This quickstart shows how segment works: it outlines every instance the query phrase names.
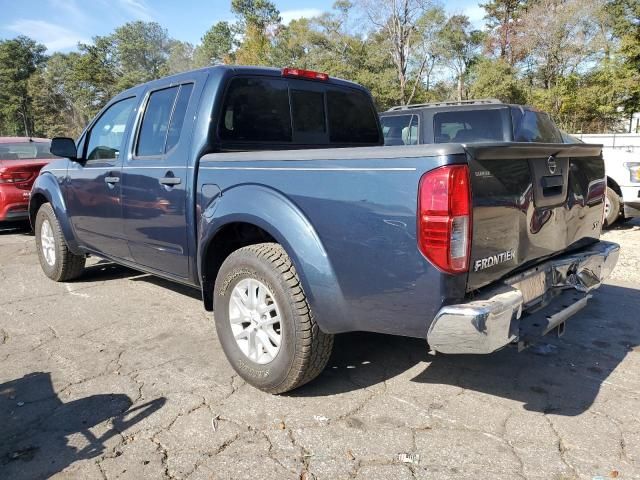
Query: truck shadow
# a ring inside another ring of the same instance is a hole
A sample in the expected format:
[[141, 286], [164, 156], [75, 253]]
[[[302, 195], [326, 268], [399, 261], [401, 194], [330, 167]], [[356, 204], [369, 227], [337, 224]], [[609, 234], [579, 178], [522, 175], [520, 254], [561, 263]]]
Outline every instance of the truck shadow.
[[613, 224], [613, 226], [607, 230], [615, 231], [618, 230], [635, 230], [640, 228], [640, 217], [634, 218], [624, 221], [619, 221]]
[[119, 265], [106, 260], [101, 260], [92, 265], [88, 265], [80, 277], [72, 282], [75, 283], [82, 283], [106, 281], [132, 277], [143, 274], [139, 272], [124, 266]]
[[637, 320], [640, 309], [640, 290], [604, 284], [587, 307], [568, 323], [566, 334], [560, 338], [548, 335], [537, 345], [519, 354], [515, 348], [507, 348], [490, 355], [427, 355], [425, 341], [371, 334], [350, 334], [338, 336], [333, 355], [324, 373], [311, 384], [291, 393], [295, 396], [321, 396], [335, 394], [370, 386], [400, 375], [421, 362], [426, 362], [425, 368], [410, 380], [424, 386], [424, 396], [428, 404], [429, 384], [449, 385], [521, 402], [525, 410], [571, 416], [582, 414], [592, 405], [603, 383], [620, 394], [636, 393], [632, 385], [625, 385], [625, 381], [612, 377], [612, 373], [630, 352], [640, 352], [640, 324]]
[[30, 226], [29, 222], [6, 222], [4, 223], [0, 222], [0, 236], [5, 235], [15, 235], [34, 236]]
[[167, 400], [162, 397], [133, 408], [131, 399], [125, 394], [99, 394], [77, 399], [69, 402], [62, 402], [53, 389], [50, 373], [34, 372], [23, 377], [0, 384], [0, 478], [25, 479], [47, 478], [61, 471], [76, 461], [97, 457], [105, 452], [107, 442], [160, 409]]
[[198, 300], [203, 300], [199, 289], [177, 283], [158, 277], [138, 271], [129, 268], [106, 260], [100, 260], [95, 264], [87, 266], [81, 277], [74, 281], [74, 283], [96, 282], [120, 279], [128, 279], [133, 282], [145, 282], [163, 288], [168, 289], [180, 294], [191, 297]]

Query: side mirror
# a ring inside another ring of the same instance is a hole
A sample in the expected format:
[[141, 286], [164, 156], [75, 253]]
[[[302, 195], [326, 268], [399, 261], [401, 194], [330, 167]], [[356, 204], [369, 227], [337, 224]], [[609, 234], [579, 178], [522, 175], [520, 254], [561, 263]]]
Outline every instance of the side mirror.
[[59, 157], [68, 158], [74, 161], [78, 159], [77, 154], [77, 148], [73, 139], [65, 137], [56, 137], [52, 139], [50, 147], [50, 153]]

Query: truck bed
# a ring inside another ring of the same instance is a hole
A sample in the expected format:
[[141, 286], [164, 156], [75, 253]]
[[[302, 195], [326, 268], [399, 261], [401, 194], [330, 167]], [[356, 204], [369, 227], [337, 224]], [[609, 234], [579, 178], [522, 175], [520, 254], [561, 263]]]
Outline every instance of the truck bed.
[[[311, 293], [314, 309], [322, 326], [332, 333], [360, 330], [424, 337], [430, 322], [442, 306], [463, 301], [471, 292], [541, 260], [595, 242], [600, 234], [602, 211], [600, 146], [507, 144], [451, 144], [360, 148], [220, 153], [205, 155], [199, 162], [198, 188], [202, 215], [200, 236], [205, 236], [231, 219], [257, 222], [288, 250]], [[430, 263], [417, 247], [417, 199], [421, 176], [437, 167], [454, 164], [469, 165], [473, 210], [473, 225], [469, 273], [444, 274]], [[555, 177], [567, 179], [556, 197], [535, 193], [534, 184], [551, 175], [533, 171], [554, 155], [559, 165]], [[475, 262], [494, 257], [501, 259], [488, 266], [474, 271]], [[317, 256], [312, 252], [316, 247], [323, 253]]]

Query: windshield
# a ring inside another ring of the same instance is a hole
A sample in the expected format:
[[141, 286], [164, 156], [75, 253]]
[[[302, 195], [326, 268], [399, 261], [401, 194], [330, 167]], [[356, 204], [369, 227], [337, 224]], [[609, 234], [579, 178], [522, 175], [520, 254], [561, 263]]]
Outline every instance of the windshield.
[[56, 158], [49, 152], [50, 142], [17, 142], [13, 143], [0, 143], [0, 160], [41, 159], [47, 159]]

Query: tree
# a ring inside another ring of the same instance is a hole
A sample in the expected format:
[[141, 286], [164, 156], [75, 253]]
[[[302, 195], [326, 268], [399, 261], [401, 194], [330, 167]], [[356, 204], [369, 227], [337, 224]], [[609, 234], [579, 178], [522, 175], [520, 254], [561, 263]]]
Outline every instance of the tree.
[[522, 16], [522, 21], [519, 26], [520, 34], [518, 45], [519, 53], [526, 57], [531, 81], [540, 83], [543, 88], [550, 89], [563, 77], [579, 72], [598, 59], [602, 51], [603, 41], [597, 15], [602, 5], [599, 0], [536, 0]]
[[417, 57], [420, 61], [413, 88], [412, 95], [415, 94], [417, 86], [423, 82], [427, 92], [430, 88], [432, 74], [438, 62], [442, 60], [444, 56], [445, 49], [441, 41], [441, 35], [442, 27], [446, 22], [446, 15], [444, 9], [439, 6], [435, 6], [426, 10], [419, 20], [417, 33], [419, 36], [419, 43], [417, 47]]
[[236, 61], [241, 64], [260, 65], [270, 65], [270, 56], [272, 49], [272, 40], [277, 33], [281, 20], [280, 13], [272, 2], [268, 0], [232, 0], [231, 9], [238, 19], [236, 28], [243, 37], [242, 42], [236, 53]]
[[349, 22], [352, 5], [349, 1], [342, 0], [335, 3], [332, 10], [314, 18], [304, 18], [290, 22], [288, 26], [280, 26], [275, 37], [271, 57], [271, 64], [275, 66], [295, 66], [325, 72], [333, 76], [353, 80], [370, 89], [380, 108], [387, 108], [400, 102], [398, 92], [395, 68], [391, 60], [384, 37], [374, 32], [365, 37], [355, 32]]
[[79, 105], [72, 96], [68, 83], [73, 77], [73, 63], [78, 57], [78, 53], [64, 54], [56, 53], [50, 57], [45, 65], [40, 66], [30, 78], [28, 84], [29, 95], [32, 99], [32, 105], [34, 120], [34, 135], [46, 137], [75, 135], [80, 132], [88, 120], [87, 116], [80, 113], [77, 109]]
[[168, 73], [168, 61], [171, 43], [166, 29], [155, 22], [134, 21], [117, 28], [107, 39], [111, 44], [113, 59], [119, 74], [118, 86], [123, 89], [160, 77]]
[[382, 35], [388, 45], [389, 52], [396, 70], [400, 93], [400, 100], [403, 105], [411, 102], [433, 53], [430, 43], [433, 36], [433, 28], [440, 16], [441, 9], [434, 9], [428, 0], [360, 0], [360, 4], [374, 28]]
[[626, 95], [621, 104], [627, 114], [631, 114], [640, 111], [640, 3], [636, 0], [609, 0], [605, 7], [606, 12], [611, 20], [613, 33], [619, 40], [619, 48], [617, 52], [619, 67], [615, 73], [619, 81], [626, 85]]
[[232, 0], [231, 5], [231, 10], [238, 18], [242, 28], [251, 25], [264, 32], [268, 28], [281, 22], [280, 13], [273, 2], [267, 0]]
[[81, 116], [87, 115], [87, 121], [115, 95], [120, 89], [119, 78], [122, 74], [115, 53], [115, 49], [110, 37], [95, 37], [92, 44], [79, 44], [80, 55], [72, 61], [70, 74], [72, 78], [68, 79], [66, 88], [70, 96], [77, 104]]
[[485, 11], [486, 27], [488, 31], [487, 40], [489, 50], [493, 52], [497, 50], [499, 58], [505, 61], [511, 65], [514, 65], [518, 59], [513, 44], [515, 37], [519, 34], [518, 24], [525, 9], [527, 4], [527, 0], [491, 0], [480, 5]]
[[448, 20], [439, 34], [440, 39], [445, 47], [443, 55], [448, 66], [455, 74], [457, 85], [457, 99], [461, 101], [464, 97], [464, 87], [465, 77], [468, 70], [477, 60], [479, 52], [479, 47], [483, 41], [482, 33], [477, 30], [473, 30], [468, 17], [464, 15], [453, 15]]
[[28, 136], [32, 134], [33, 126], [33, 121], [31, 109], [31, 100], [28, 94], [28, 81], [31, 76], [46, 60], [45, 52], [46, 47], [25, 36], [20, 36], [14, 39], [0, 41], [0, 101], [0, 132], [7, 134]]
[[507, 103], [523, 104], [527, 101], [525, 88], [517, 77], [517, 70], [504, 59], [482, 59], [473, 66], [471, 74], [472, 78], [472, 82], [469, 89], [470, 96], [473, 98], [495, 98]]
[[173, 74], [187, 71], [193, 69], [195, 65], [195, 51], [192, 44], [188, 42], [183, 42], [178, 40], [170, 39], [169, 42], [169, 55], [167, 61], [167, 70], [169, 74]]
[[194, 56], [196, 66], [204, 66], [219, 63], [233, 63], [233, 53], [234, 33], [231, 25], [224, 20], [213, 25], [204, 35], [201, 39], [201, 44], [196, 48]]

